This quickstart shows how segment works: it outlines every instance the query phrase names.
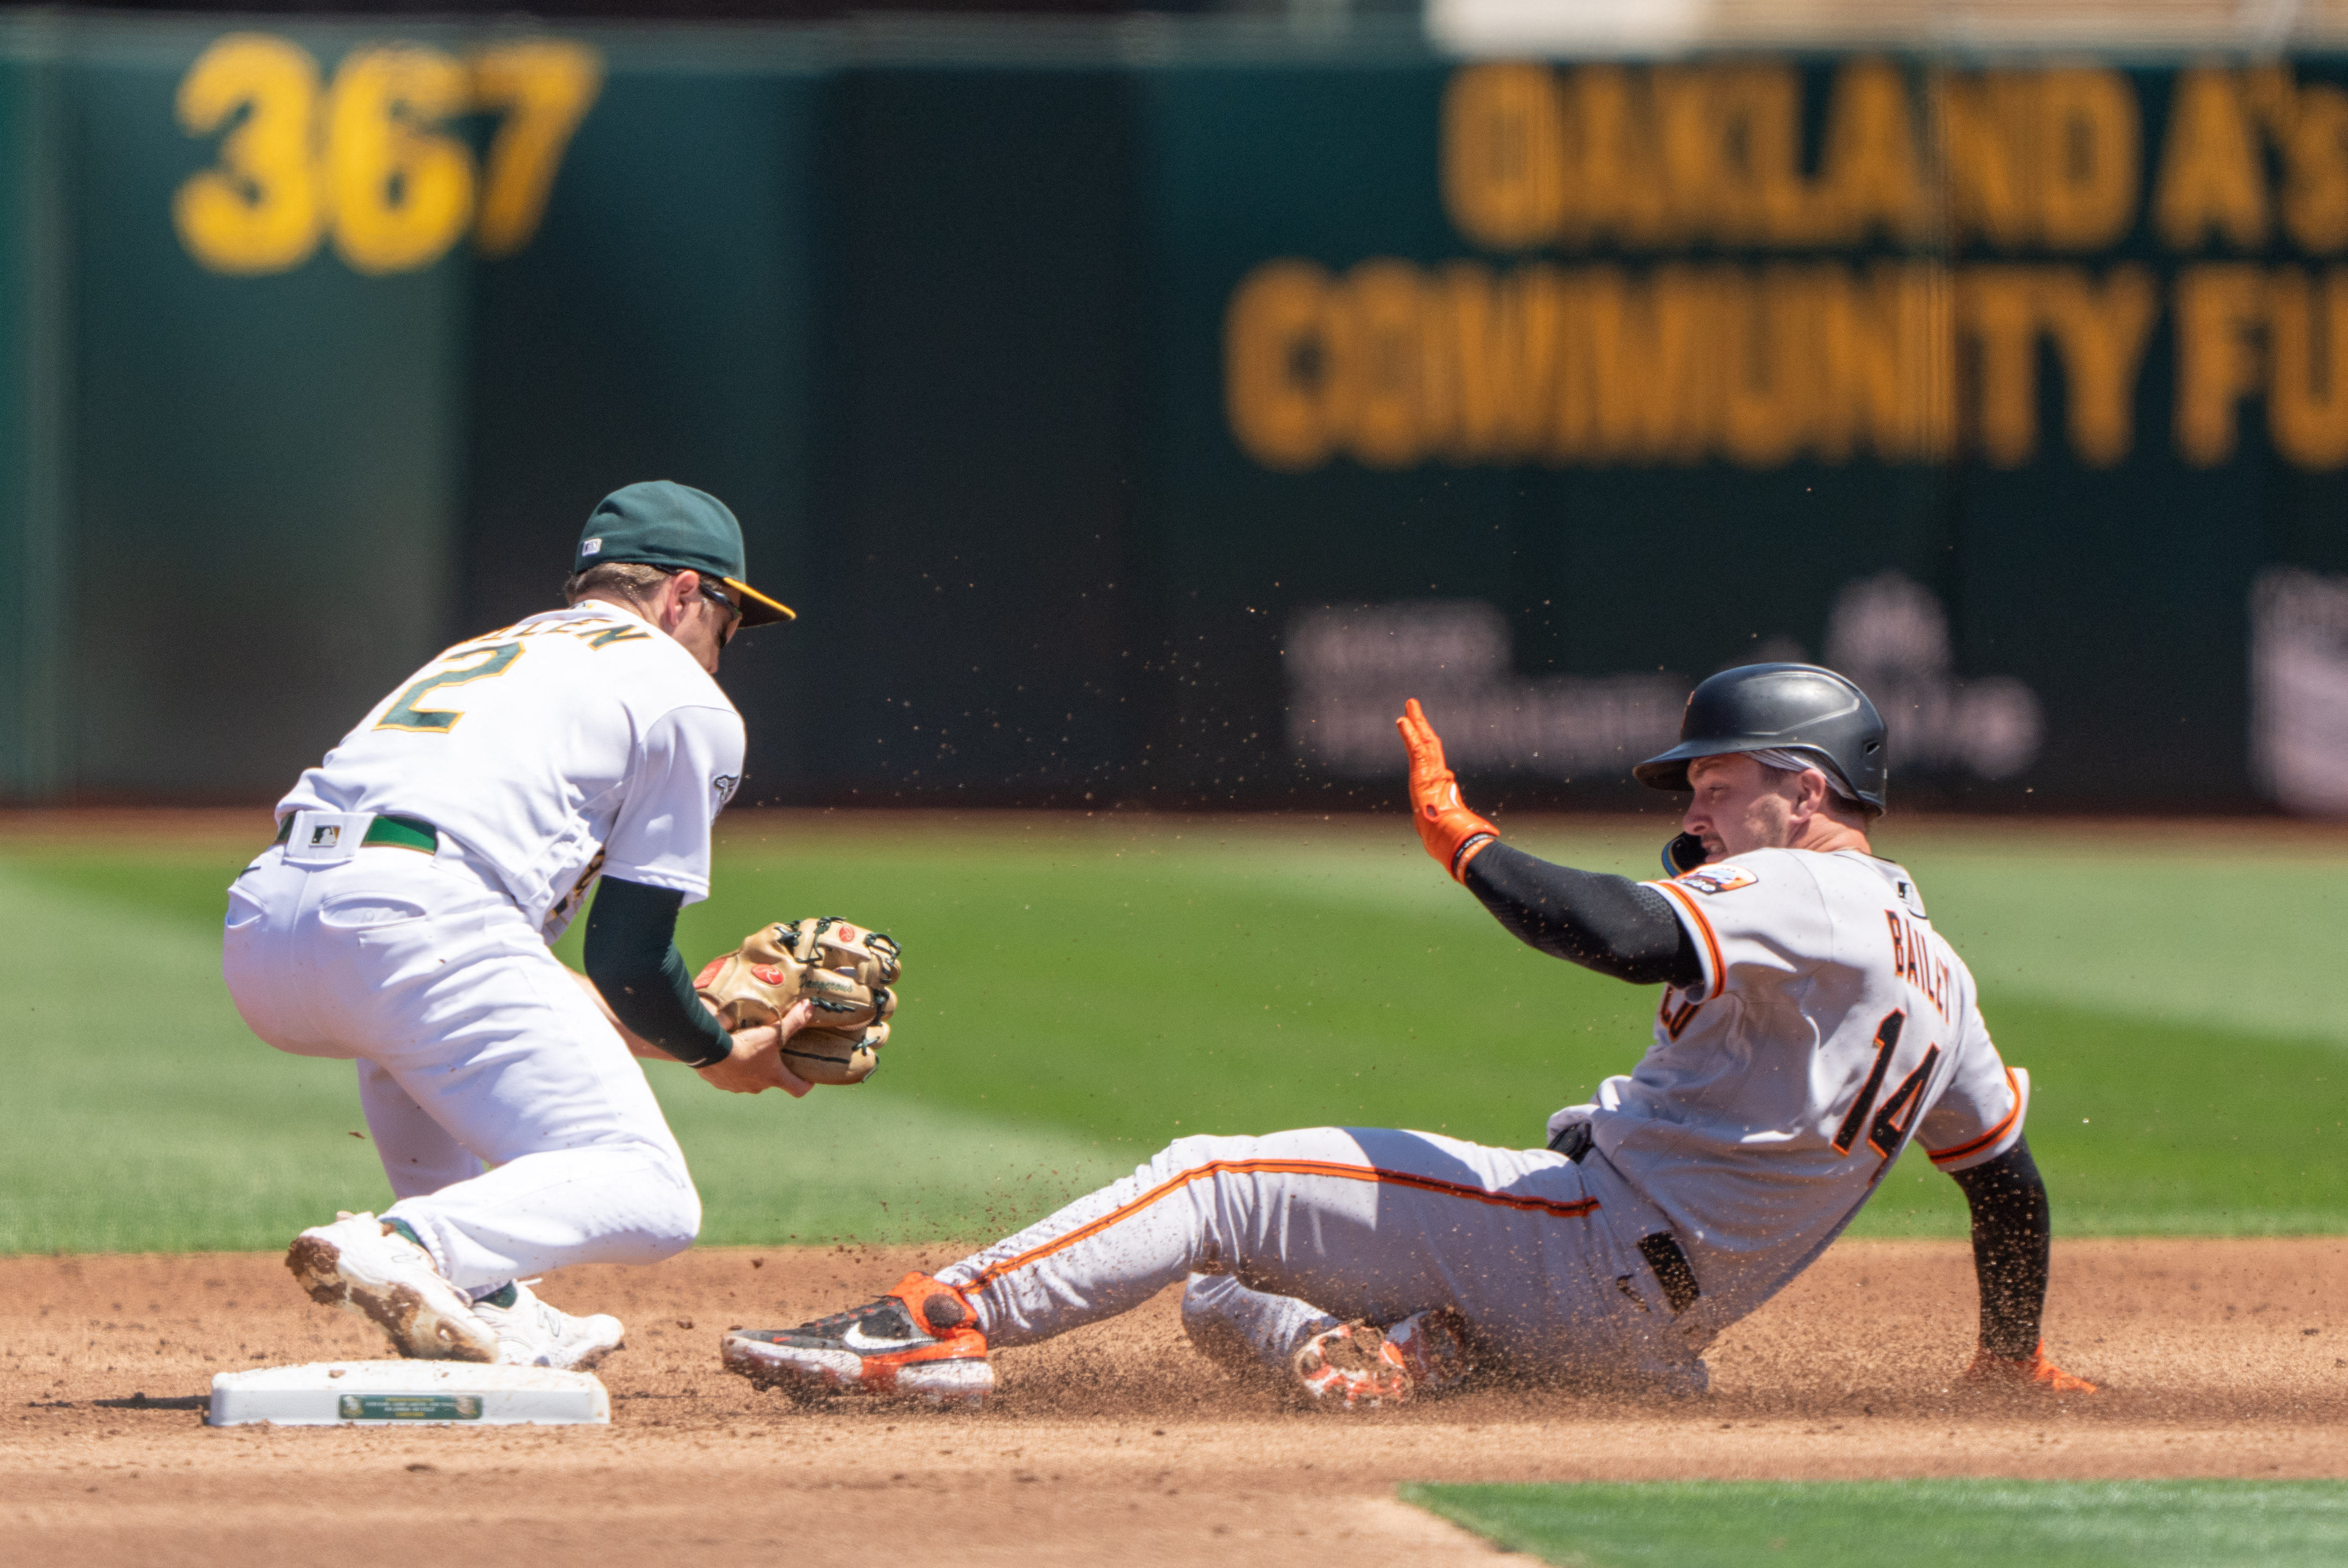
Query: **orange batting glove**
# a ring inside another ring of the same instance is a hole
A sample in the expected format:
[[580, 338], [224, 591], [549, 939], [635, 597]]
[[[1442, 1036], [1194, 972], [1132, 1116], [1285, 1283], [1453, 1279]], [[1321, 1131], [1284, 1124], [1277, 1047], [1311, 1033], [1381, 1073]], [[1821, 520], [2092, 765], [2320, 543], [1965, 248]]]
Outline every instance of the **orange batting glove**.
[[2098, 1386], [2063, 1371], [2047, 1358], [2042, 1340], [2028, 1358], [2008, 1358], [1980, 1348], [1964, 1376], [1968, 1383], [2025, 1390], [2039, 1389], [2056, 1394], [2094, 1394]]
[[1405, 715], [1395, 721], [1409, 755], [1409, 790], [1415, 823], [1427, 851], [1455, 880], [1463, 880], [1468, 861], [1498, 836], [1496, 827], [1463, 804], [1454, 773], [1446, 764], [1441, 740], [1430, 726], [1417, 699], [1407, 699]]

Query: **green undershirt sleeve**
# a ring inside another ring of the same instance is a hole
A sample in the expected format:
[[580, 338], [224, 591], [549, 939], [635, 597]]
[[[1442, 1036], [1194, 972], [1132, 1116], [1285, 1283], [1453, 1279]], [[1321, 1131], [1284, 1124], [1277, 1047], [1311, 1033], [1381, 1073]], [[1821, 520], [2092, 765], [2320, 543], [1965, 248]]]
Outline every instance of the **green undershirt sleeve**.
[[732, 1050], [731, 1037], [695, 994], [691, 975], [673, 942], [684, 894], [606, 875], [600, 882], [585, 931], [583, 961], [586, 974], [624, 1026], [664, 1052], [690, 1066], [705, 1067], [724, 1059]]

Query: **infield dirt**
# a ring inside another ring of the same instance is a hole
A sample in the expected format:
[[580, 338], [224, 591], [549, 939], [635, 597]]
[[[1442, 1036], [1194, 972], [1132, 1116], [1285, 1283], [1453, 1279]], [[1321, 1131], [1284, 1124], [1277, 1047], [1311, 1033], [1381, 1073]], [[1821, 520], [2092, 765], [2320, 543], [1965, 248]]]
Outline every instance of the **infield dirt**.
[[208, 1429], [200, 1409], [212, 1372], [257, 1365], [381, 1356], [373, 1329], [304, 1299], [273, 1253], [0, 1258], [0, 1533], [9, 1563], [414, 1564], [418, 1562], [857, 1564], [947, 1558], [963, 1564], [1210, 1563], [1235, 1568], [1339, 1555], [1348, 1567], [1491, 1560], [1482, 1544], [1392, 1500], [1399, 1480], [1891, 1478], [1950, 1474], [2050, 1478], [2348, 1477], [2348, 1239], [2078, 1242], [2057, 1246], [2048, 1340], [2058, 1361], [2105, 1386], [2092, 1398], [1984, 1398], [1958, 1384], [1974, 1331], [1970, 1253], [1944, 1243], [1848, 1242], [1712, 1350], [1713, 1395], [1662, 1409], [1567, 1394], [1488, 1389], [1361, 1418], [1318, 1416], [1225, 1377], [1183, 1340], [1170, 1294], [1127, 1317], [998, 1357], [1004, 1390], [985, 1413], [945, 1416], [874, 1403], [801, 1408], [721, 1372], [715, 1345], [727, 1325], [785, 1325], [877, 1295], [908, 1267], [942, 1264], [951, 1249], [705, 1249], [651, 1270], [578, 1269], [548, 1278], [541, 1294], [569, 1309], [616, 1311], [629, 1324], [629, 1346], [601, 1369], [615, 1402], [610, 1429]]

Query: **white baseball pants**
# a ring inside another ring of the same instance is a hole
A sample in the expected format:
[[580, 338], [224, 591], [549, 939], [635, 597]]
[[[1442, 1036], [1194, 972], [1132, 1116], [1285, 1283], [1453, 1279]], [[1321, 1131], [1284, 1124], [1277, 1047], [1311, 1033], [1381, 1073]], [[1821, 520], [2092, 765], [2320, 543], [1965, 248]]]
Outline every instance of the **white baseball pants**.
[[700, 1205], [682, 1154], [638, 1062], [509, 897], [456, 855], [373, 846], [331, 864], [293, 864], [280, 847], [268, 851], [231, 887], [222, 973], [243, 1019], [263, 1041], [290, 1054], [357, 1059], [362, 1103], [396, 1201], [386, 1212], [412, 1227], [449, 1282], [480, 1295], [513, 1280], [574, 1263], [654, 1263], [688, 1247], [699, 1229]]
[[1185, 1320], [1211, 1354], [1236, 1345], [1276, 1366], [1305, 1334], [1344, 1319], [1384, 1325], [1438, 1305], [1459, 1308], [1487, 1350], [1519, 1370], [1679, 1391], [1701, 1389], [1705, 1375], [1694, 1346], [1676, 1328], [1661, 1284], [1635, 1247], [1639, 1224], [1620, 1234], [1580, 1166], [1547, 1150], [1507, 1150], [1412, 1130], [1318, 1128], [1251, 1138], [1184, 1138], [1127, 1177], [941, 1272], [939, 1279], [968, 1289], [992, 1346], [1027, 1344], [1132, 1308], [1187, 1275], [1208, 1275], [1185, 1293]]

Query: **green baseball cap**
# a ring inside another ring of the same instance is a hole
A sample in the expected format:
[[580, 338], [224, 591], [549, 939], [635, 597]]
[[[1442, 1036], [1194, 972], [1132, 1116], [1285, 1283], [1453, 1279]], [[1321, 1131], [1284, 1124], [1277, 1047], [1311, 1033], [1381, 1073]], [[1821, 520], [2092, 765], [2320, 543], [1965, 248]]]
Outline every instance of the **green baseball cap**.
[[796, 619], [796, 611], [747, 584], [742, 530], [734, 513], [714, 496], [668, 480], [634, 483], [611, 493], [597, 504], [584, 526], [574, 555], [573, 573], [607, 562], [640, 563], [675, 571], [690, 569], [719, 581], [737, 597], [745, 627]]

